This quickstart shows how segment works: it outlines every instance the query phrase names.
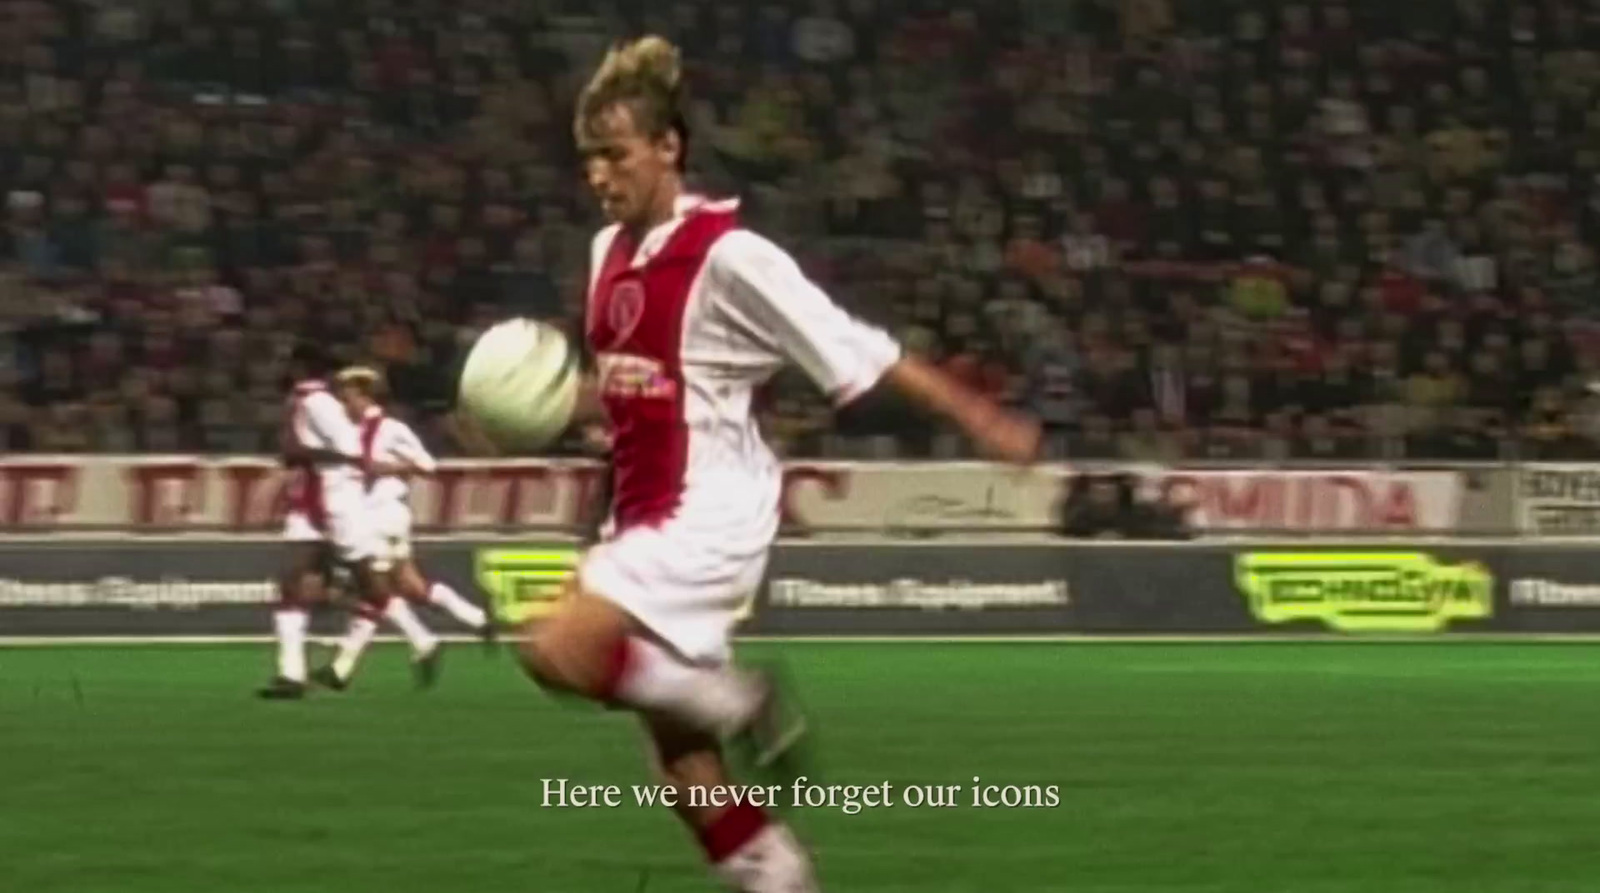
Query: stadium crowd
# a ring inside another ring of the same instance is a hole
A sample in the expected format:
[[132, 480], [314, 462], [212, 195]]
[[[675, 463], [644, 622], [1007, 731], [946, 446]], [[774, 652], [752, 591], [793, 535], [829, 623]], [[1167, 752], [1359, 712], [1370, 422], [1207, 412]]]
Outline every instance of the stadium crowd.
[[[397, 400], [441, 452], [452, 451], [452, 367], [484, 323], [513, 314], [579, 319], [595, 213], [578, 177], [568, 123], [580, 76], [614, 35], [651, 29], [685, 45], [694, 93], [692, 167], [708, 192], [737, 191], [753, 224], [794, 250], [830, 292], [983, 388], [1042, 414], [1058, 454], [1088, 458], [1457, 459], [1600, 456], [1588, 391], [1599, 345], [1595, 244], [1600, 222], [1600, 1], [1354, 0], [1327, 2], [1124, 0], [838, 0], [753, 4], [689, 0], [17, 0], [0, 7], [0, 450], [264, 452], [275, 443], [287, 350], [301, 337], [386, 364]], [[956, 442], [891, 404], [833, 416], [803, 385], [775, 386], [768, 421], [790, 454], [860, 457], [958, 455]]]

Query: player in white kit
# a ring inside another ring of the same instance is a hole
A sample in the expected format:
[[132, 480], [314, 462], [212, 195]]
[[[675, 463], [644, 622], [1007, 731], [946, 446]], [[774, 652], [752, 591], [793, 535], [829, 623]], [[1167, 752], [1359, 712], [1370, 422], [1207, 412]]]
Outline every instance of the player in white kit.
[[286, 565], [280, 580], [280, 601], [273, 615], [278, 647], [278, 671], [272, 681], [257, 692], [260, 697], [273, 700], [300, 699], [305, 693], [308, 675], [305, 649], [310, 610], [328, 594], [332, 572], [339, 567], [348, 568], [358, 599], [373, 610], [383, 611], [387, 600], [372, 563], [379, 551], [378, 536], [366, 510], [365, 475], [387, 470], [364, 459], [358, 429], [324, 379], [329, 369], [328, 357], [315, 344], [298, 345], [290, 361], [295, 382], [288, 401], [281, 439], [282, 458], [291, 475], [284, 533], [288, 546]]
[[[428, 582], [416, 564], [411, 540], [413, 515], [410, 504], [410, 475], [435, 472], [438, 463], [406, 422], [385, 413], [381, 401], [383, 386], [381, 374], [365, 366], [342, 370], [336, 378], [338, 394], [350, 417], [357, 421], [362, 455], [369, 464], [405, 469], [401, 472], [373, 476], [366, 491], [367, 509], [379, 541], [373, 568], [382, 578], [386, 590], [413, 603], [435, 605], [492, 643], [496, 629], [489, 615], [443, 582]], [[313, 680], [333, 690], [345, 690], [361, 657], [373, 639], [382, 615], [370, 610], [358, 610], [332, 664], [313, 672]], [[398, 625], [411, 646], [413, 666], [420, 684], [431, 686], [438, 672], [440, 641], [419, 623]]]
[[[752, 391], [787, 363], [797, 365], [838, 404], [847, 403], [883, 382], [960, 427], [994, 458], [1026, 462], [1038, 451], [1039, 426], [992, 403], [903, 351], [886, 333], [850, 317], [809, 281], [782, 248], [740, 226], [736, 202], [701, 199], [684, 190], [686, 139], [678, 51], [661, 38], [649, 37], [613, 48], [579, 99], [574, 129], [590, 184], [612, 224], [594, 239], [586, 334], [596, 361], [595, 392], [613, 431], [613, 509], [605, 537], [585, 554], [570, 594], [550, 616], [528, 627], [519, 650], [526, 670], [539, 684], [641, 714], [666, 783], [680, 788], [729, 784], [721, 747], [726, 741], [755, 756], [757, 766], [779, 766], [800, 727], [783, 721], [769, 677], [731, 665], [729, 639], [737, 617], [760, 583], [779, 522], [780, 464], [763, 440], [751, 412]], [[677, 812], [696, 834], [718, 878], [742, 893], [804, 893], [818, 889], [808, 854], [789, 831], [753, 804], [698, 808], [681, 795]]]

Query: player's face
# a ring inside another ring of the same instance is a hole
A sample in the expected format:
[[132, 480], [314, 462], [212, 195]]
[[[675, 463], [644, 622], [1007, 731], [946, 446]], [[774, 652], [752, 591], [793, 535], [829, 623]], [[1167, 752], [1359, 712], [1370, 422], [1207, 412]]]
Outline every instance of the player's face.
[[360, 420], [365, 409], [364, 396], [358, 388], [352, 385], [342, 385], [337, 388], [336, 395], [343, 405], [348, 415], [354, 420]]
[[673, 132], [654, 138], [638, 127], [631, 107], [620, 102], [597, 113], [585, 124], [579, 148], [585, 160], [585, 173], [588, 184], [595, 193], [608, 219], [630, 226], [647, 224], [665, 208], [670, 213], [671, 184], [675, 175], [680, 142]]

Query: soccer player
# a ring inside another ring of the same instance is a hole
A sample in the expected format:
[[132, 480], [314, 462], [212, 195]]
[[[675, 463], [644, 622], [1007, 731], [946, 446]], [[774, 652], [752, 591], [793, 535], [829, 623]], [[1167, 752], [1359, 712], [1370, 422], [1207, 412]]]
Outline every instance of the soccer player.
[[[435, 604], [492, 644], [496, 627], [488, 614], [441, 581], [429, 582], [421, 573], [415, 561], [411, 540], [413, 518], [409, 502], [408, 474], [433, 472], [438, 464], [407, 423], [386, 414], [381, 403], [383, 384], [379, 372], [367, 367], [354, 367], [341, 371], [336, 379], [339, 397], [351, 418], [358, 421], [360, 443], [364, 460], [374, 465], [402, 468], [407, 471], [374, 476], [367, 491], [368, 510], [379, 536], [379, 551], [373, 566], [384, 578], [385, 589], [417, 604]], [[318, 683], [335, 690], [344, 690], [377, 630], [380, 616], [369, 610], [358, 610], [332, 664], [318, 669], [312, 676]], [[419, 684], [430, 685], [436, 676], [441, 646], [439, 640], [419, 624], [400, 628], [410, 643]]]
[[363, 459], [359, 431], [338, 399], [330, 391], [325, 379], [332, 365], [321, 347], [308, 342], [297, 345], [289, 363], [295, 380], [287, 405], [281, 437], [282, 461], [291, 471], [284, 535], [288, 548], [280, 582], [280, 601], [273, 615], [278, 647], [277, 675], [257, 695], [274, 701], [303, 698], [308, 678], [305, 645], [310, 609], [327, 597], [336, 565], [348, 569], [363, 610], [378, 612], [400, 624], [419, 623], [405, 604], [388, 599], [372, 564], [380, 546], [366, 509], [364, 475], [391, 470]]
[[589, 184], [611, 223], [593, 241], [585, 333], [596, 362], [593, 390], [613, 429], [613, 507], [606, 537], [583, 555], [570, 593], [549, 616], [528, 626], [519, 650], [526, 672], [546, 687], [640, 714], [666, 782], [683, 792], [677, 812], [697, 836], [717, 877], [742, 893], [797, 893], [818, 890], [809, 855], [787, 828], [750, 804], [714, 808], [687, 805], [686, 787], [728, 784], [721, 746], [727, 742], [752, 755], [757, 768], [783, 768], [803, 725], [786, 722], [771, 677], [730, 663], [731, 628], [762, 579], [779, 520], [780, 463], [764, 443], [751, 413], [752, 390], [786, 364], [796, 364], [839, 405], [884, 383], [961, 427], [990, 457], [1031, 462], [1040, 443], [1037, 423], [1001, 408], [902, 350], [888, 335], [845, 314], [777, 246], [740, 225], [737, 201], [701, 198], [685, 190], [686, 128], [678, 50], [661, 38], [648, 37], [614, 46], [578, 99], [574, 128]]

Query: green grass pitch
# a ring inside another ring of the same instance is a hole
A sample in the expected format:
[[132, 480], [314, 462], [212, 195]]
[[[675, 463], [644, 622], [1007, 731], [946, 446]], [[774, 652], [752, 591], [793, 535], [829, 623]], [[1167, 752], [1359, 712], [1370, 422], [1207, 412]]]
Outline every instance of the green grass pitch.
[[[1600, 648], [1583, 644], [827, 644], [747, 646], [744, 652], [785, 661], [818, 723], [818, 773], [825, 784], [963, 784], [958, 808], [804, 809], [788, 813], [816, 848], [826, 890], [853, 893], [1068, 891], [1075, 893], [1522, 893], [1580, 893], [1600, 881]], [[269, 646], [0, 649], [0, 890], [24, 893], [682, 893], [711, 890], [686, 836], [662, 808], [541, 809], [542, 778], [627, 786], [649, 782], [628, 718], [550, 701], [522, 680], [508, 656], [454, 645], [437, 690], [414, 693], [398, 647], [377, 648], [352, 691], [296, 703], [258, 703], [249, 694], [270, 668]], [[987, 784], [1060, 785], [1059, 808], [975, 810], [965, 798], [975, 774]]]

